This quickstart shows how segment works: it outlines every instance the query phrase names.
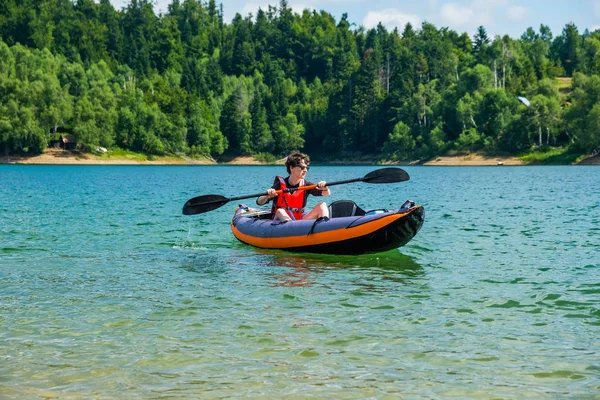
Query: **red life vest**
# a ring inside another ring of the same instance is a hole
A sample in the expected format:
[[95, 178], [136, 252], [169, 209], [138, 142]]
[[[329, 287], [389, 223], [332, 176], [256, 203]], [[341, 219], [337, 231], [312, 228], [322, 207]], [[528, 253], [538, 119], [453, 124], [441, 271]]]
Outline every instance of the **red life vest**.
[[[272, 208], [273, 217], [278, 208], [285, 209], [289, 216], [294, 220], [301, 220], [304, 212], [305, 190], [296, 190], [290, 193], [283, 192], [287, 187], [285, 179], [280, 176], [277, 176], [275, 182], [279, 179], [281, 193], [278, 196], [274, 202]], [[305, 180], [301, 180], [298, 186], [303, 186]]]

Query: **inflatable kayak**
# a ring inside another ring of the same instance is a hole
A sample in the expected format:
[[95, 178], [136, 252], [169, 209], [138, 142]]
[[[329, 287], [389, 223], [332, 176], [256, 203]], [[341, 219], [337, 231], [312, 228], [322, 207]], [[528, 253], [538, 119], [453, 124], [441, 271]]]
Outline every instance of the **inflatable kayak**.
[[288, 251], [348, 255], [381, 252], [397, 248], [406, 244], [418, 233], [424, 221], [424, 210], [422, 206], [415, 206], [413, 201], [407, 201], [397, 210], [378, 209], [365, 211], [349, 200], [334, 201], [329, 207], [331, 218], [325, 219], [281, 222], [272, 220], [270, 211], [253, 209], [241, 204], [235, 211], [231, 224], [232, 232], [237, 239], [246, 244], [265, 249], [279, 249]]

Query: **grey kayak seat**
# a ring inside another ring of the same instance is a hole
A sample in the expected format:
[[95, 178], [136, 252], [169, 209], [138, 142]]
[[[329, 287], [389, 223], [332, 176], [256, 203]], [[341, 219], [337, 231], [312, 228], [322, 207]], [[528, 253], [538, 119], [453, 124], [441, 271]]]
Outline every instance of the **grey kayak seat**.
[[346, 217], [351, 216], [363, 216], [367, 213], [361, 208], [352, 200], [340, 200], [332, 202], [329, 206], [329, 210], [330, 218]]

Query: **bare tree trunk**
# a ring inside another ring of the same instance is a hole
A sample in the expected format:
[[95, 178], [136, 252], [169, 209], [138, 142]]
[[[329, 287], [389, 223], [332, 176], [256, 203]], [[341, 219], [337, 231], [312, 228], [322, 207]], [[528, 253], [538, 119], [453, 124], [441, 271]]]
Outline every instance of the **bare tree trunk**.
[[423, 108], [423, 119], [424, 127], [428, 126], [427, 125], [427, 121], [426, 106], [426, 98], [424, 95], [422, 104]]
[[471, 116], [470, 114], [470, 116], [471, 121], [473, 125], [477, 130], [477, 126], [475, 121], [472, 114]]
[[508, 49], [506, 44], [504, 40], [501, 41], [502, 45], [502, 88], [505, 89], [506, 81], [506, 68], [507, 60], [510, 60], [511, 56], [512, 56], [510, 50]]
[[497, 67], [497, 63], [495, 59], [494, 62], [494, 88], [498, 89], [498, 78]]
[[352, 78], [350, 78], [349, 83], [349, 90], [348, 94], [349, 98], [348, 105], [348, 111], [349, 115], [351, 111], [352, 99]]
[[388, 51], [387, 56], [387, 82], [386, 89], [389, 94], [390, 84], [390, 56]]

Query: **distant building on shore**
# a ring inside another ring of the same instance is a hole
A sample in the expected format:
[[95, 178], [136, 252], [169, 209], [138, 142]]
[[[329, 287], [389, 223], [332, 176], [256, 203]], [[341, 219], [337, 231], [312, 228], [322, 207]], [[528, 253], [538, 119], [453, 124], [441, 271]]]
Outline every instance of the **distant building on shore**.
[[72, 151], [77, 149], [77, 142], [74, 136], [69, 134], [62, 134], [64, 135], [59, 135], [57, 139], [54, 139], [49, 142], [49, 147]]

